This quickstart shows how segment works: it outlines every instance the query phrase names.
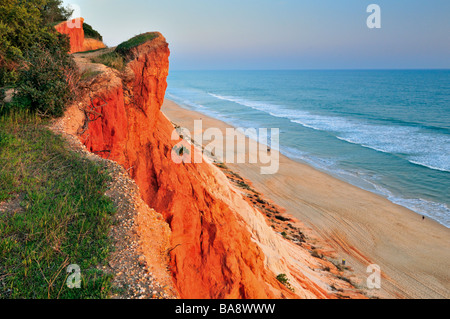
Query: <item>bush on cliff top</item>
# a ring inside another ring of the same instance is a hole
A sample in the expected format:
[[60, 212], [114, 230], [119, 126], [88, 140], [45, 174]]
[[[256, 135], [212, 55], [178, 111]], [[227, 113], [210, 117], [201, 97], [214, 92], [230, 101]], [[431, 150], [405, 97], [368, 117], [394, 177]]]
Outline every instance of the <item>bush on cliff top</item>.
[[129, 51], [133, 48], [138, 46], [148, 41], [150, 41], [158, 37], [159, 34], [155, 32], [149, 32], [134, 37], [120, 44], [114, 51], [106, 53], [97, 57], [93, 58], [93, 63], [100, 63], [112, 68], [123, 71], [125, 67], [126, 61], [125, 57]]
[[84, 22], [83, 24], [83, 28], [84, 32], [86, 38], [90, 38], [95, 39], [101, 41], [103, 41], [103, 38], [100, 33], [92, 28], [92, 26]]
[[20, 70], [19, 76], [18, 91], [13, 101], [13, 107], [25, 108], [35, 112], [42, 116], [53, 117], [57, 117], [62, 116], [67, 105], [74, 100], [76, 96], [79, 77], [77, 66], [71, 56], [67, 54], [69, 43], [67, 37], [60, 35], [47, 39], [48, 43], [42, 41], [31, 48], [27, 53], [25, 57], [25, 67]]
[[156, 32], [146, 32], [148, 33], [141, 34], [134, 37], [122, 43], [118, 46], [117, 47], [115, 51], [120, 54], [125, 55], [133, 48], [138, 46], [146, 42], [154, 39], [158, 37], [159, 34]]
[[27, 1], [15, 0], [3, 0], [0, 4], [0, 87], [13, 87], [17, 93], [12, 103], [6, 107], [11, 108], [16, 108], [32, 110], [47, 116], [61, 116], [67, 103], [75, 97], [74, 89], [76, 82], [77, 69], [72, 57], [68, 54], [70, 47], [68, 36], [59, 34], [51, 25], [56, 21], [69, 18], [72, 10], [62, 7], [62, 0], [31, 0]]
[[21, 67], [23, 57], [35, 44], [41, 42], [43, 34], [53, 33], [57, 31], [51, 26], [54, 21], [67, 19], [72, 13], [71, 9], [64, 8], [61, 0], [30, 0], [26, 1], [18, 0], [2, 0], [0, 3], [0, 53], [1, 57], [0, 66], [0, 86], [14, 84], [17, 79], [15, 75], [17, 69]]

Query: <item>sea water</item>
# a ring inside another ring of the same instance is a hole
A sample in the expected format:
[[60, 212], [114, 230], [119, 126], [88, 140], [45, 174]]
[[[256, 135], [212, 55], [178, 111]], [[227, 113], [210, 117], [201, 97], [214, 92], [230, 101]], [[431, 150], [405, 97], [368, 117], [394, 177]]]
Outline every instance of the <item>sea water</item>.
[[186, 108], [201, 112], [240, 128], [280, 128], [280, 151], [291, 159], [307, 163], [316, 168], [355, 185], [383, 196], [395, 203], [433, 219], [450, 228], [450, 70], [362, 70], [318, 71], [171, 71], [168, 80], [167, 98]]

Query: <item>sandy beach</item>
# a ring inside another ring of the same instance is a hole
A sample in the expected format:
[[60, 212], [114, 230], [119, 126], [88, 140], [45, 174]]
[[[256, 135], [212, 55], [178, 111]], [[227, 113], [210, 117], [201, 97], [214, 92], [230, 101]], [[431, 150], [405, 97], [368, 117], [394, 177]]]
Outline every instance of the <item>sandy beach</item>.
[[[423, 220], [421, 216], [382, 197], [349, 184], [311, 167], [280, 155], [280, 164], [278, 173], [271, 175], [262, 175], [259, 164], [226, 164], [232, 169], [251, 182], [256, 189], [310, 229], [310, 236], [316, 237], [319, 245], [321, 241], [332, 247], [336, 261], [345, 259], [348, 267], [354, 271], [352, 280], [367, 291], [366, 280], [369, 275], [366, 268], [373, 263], [381, 268], [381, 288], [368, 294], [388, 298], [450, 298], [450, 275], [448, 270], [450, 265], [450, 229], [430, 219]], [[218, 128], [225, 133], [225, 129], [233, 127], [203, 114], [182, 108], [170, 100], [166, 100], [162, 108], [163, 113], [174, 123], [193, 132], [194, 120], [202, 119], [203, 130], [210, 128]], [[246, 153], [250, 152], [247, 146]]]

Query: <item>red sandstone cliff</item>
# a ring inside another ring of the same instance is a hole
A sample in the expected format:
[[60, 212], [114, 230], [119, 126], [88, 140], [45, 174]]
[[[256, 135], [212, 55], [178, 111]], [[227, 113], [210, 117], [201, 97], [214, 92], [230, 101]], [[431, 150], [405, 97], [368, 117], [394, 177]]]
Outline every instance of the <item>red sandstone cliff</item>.
[[86, 39], [83, 29], [84, 18], [78, 18], [72, 20], [63, 22], [55, 26], [55, 29], [60, 33], [68, 35], [70, 39], [70, 46], [71, 48], [69, 53], [84, 52], [84, 51], [95, 50], [107, 47], [101, 41], [93, 39], [87, 38]]
[[82, 27], [84, 20], [83, 18], [79, 18], [68, 21], [63, 22], [55, 26], [55, 29], [60, 33], [68, 35], [70, 39], [70, 43], [71, 49], [69, 53], [79, 52], [83, 51], [84, 35], [83, 27]]
[[[129, 62], [123, 74], [102, 66], [96, 66], [103, 72], [89, 83], [90, 92], [80, 104], [90, 119], [83, 123], [78, 123], [80, 138], [90, 151], [113, 160], [124, 166], [138, 185], [145, 202], [164, 216], [172, 231], [170, 256], [173, 280], [181, 298], [329, 298], [329, 286], [321, 280], [326, 275], [314, 273], [313, 269], [320, 267], [320, 262], [313, 258], [306, 250], [283, 239], [268, 226], [262, 214], [246, 202], [220, 170], [205, 161], [199, 164], [177, 164], [172, 161], [171, 150], [180, 140], [171, 141], [173, 126], [160, 110], [167, 85], [166, 79], [169, 68], [169, 48], [163, 36], [159, 34], [156, 38], [131, 50], [127, 57]], [[275, 277], [282, 273], [287, 274], [295, 293], [283, 286]], [[199, 151], [191, 147], [192, 152]]]

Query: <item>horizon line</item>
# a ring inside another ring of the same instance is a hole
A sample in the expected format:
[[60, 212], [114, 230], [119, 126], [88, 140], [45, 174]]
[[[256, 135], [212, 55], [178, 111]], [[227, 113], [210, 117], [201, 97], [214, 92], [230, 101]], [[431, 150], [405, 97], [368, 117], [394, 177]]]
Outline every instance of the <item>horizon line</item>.
[[211, 69], [171, 69], [171, 71], [450, 71], [450, 67], [446, 68], [334, 68], [291, 68], [293, 69], [287, 68], [282, 68], [278, 69], [274, 68], [266, 69], [263, 68], [259, 69], [232, 69], [234, 68], [226, 69], [218, 69], [213, 68]]

